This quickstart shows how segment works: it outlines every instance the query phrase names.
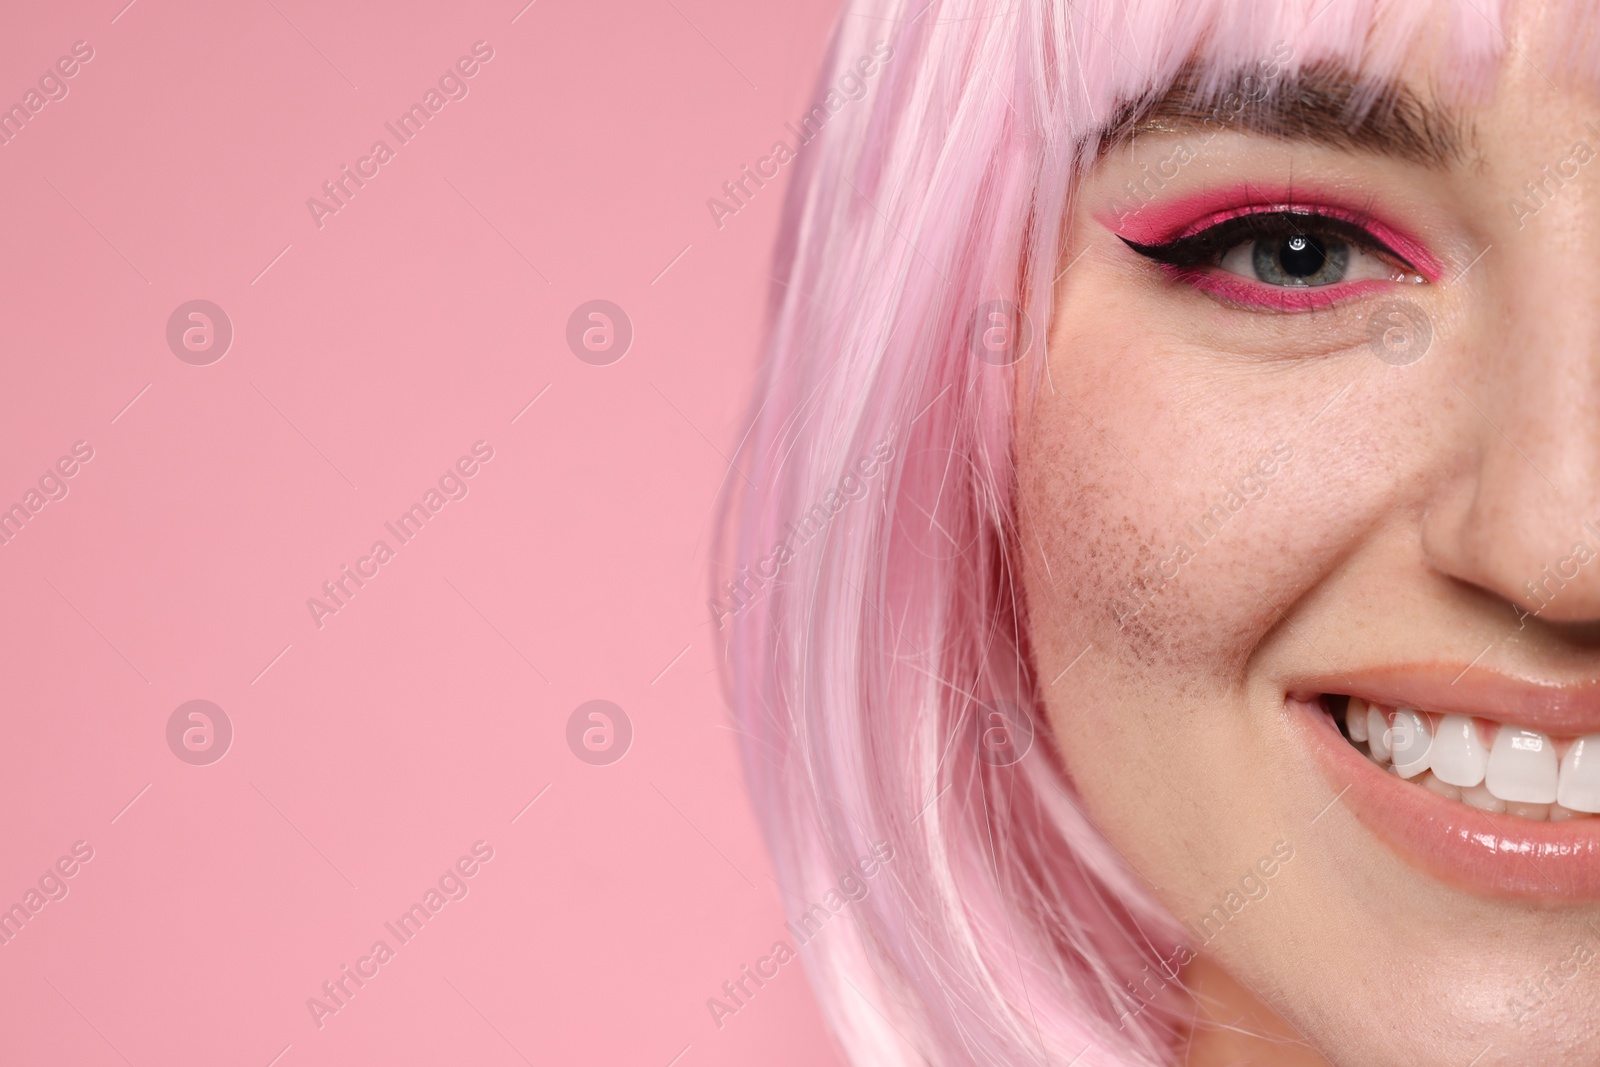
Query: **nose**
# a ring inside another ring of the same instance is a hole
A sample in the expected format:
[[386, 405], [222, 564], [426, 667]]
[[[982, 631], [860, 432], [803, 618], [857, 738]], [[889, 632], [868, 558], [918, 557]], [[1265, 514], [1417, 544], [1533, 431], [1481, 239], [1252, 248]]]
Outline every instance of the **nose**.
[[1550, 231], [1507, 242], [1503, 255], [1480, 282], [1493, 294], [1464, 330], [1478, 338], [1463, 344], [1441, 387], [1462, 445], [1451, 465], [1457, 473], [1430, 503], [1422, 527], [1422, 549], [1435, 570], [1487, 591], [1550, 623], [1600, 622], [1600, 299], [1600, 272], [1574, 266]]

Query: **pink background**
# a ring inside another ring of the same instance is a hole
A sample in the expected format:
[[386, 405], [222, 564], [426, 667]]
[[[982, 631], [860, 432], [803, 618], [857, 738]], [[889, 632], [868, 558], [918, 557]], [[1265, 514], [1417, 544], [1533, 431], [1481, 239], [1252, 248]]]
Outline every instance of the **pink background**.
[[[719, 1031], [705, 1001], [782, 936], [785, 913], [747, 802], [721, 695], [706, 600], [711, 509], [742, 431], [785, 176], [718, 230], [705, 204], [809, 107], [832, 0], [550, 0], [325, 6], [300, 0], [106, 2], [16, 7], [0, 40], [0, 105], [22, 97], [80, 39], [95, 54], [0, 152], [0, 186], [9, 202], [0, 280], [7, 386], [0, 395], [0, 508], [21, 502], [55, 460], [86, 440], [95, 454], [0, 550], [5, 706], [0, 907], [16, 903], [80, 839], [95, 853], [0, 951], [0, 1063], [630, 1065], [837, 1064], [800, 967], [790, 965]], [[636, 331], [626, 357], [607, 367], [580, 362], [564, 340], [569, 314], [595, 297], [620, 304]], [[165, 340], [169, 315], [197, 297], [220, 305], [236, 333], [223, 359], [202, 367], [179, 360]], [[635, 730], [625, 759], [593, 767], [568, 748], [567, 717], [591, 698], [619, 704]], [[220, 762], [191, 766], [168, 747], [168, 717], [195, 698], [222, 707], [236, 734]], [[480, 39], [495, 57], [403, 148], [384, 129]], [[495, 854], [408, 945], [384, 930], [479, 839]], [[384, 530], [480, 439], [495, 455], [408, 545]], [[305, 202], [382, 137], [397, 153], [319, 230]], [[398, 551], [337, 614], [316, 625], [306, 602], [381, 537]], [[397, 952], [319, 1029], [306, 1002], [383, 937]]]

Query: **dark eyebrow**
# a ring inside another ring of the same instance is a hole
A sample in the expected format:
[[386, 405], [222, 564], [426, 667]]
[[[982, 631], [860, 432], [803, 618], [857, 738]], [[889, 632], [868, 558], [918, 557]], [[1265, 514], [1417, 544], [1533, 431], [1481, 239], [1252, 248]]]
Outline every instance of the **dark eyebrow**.
[[1249, 67], [1203, 86], [1199, 65], [1189, 64], [1163, 94], [1123, 105], [1103, 130], [1099, 144], [1100, 156], [1144, 133], [1212, 133], [1229, 129], [1349, 151], [1378, 154], [1441, 170], [1461, 161], [1471, 134], [1459, 113], [1430, 103], [1402, 82], [1359, 78], [1342, 68], [1322, 63], [1270, 78]]

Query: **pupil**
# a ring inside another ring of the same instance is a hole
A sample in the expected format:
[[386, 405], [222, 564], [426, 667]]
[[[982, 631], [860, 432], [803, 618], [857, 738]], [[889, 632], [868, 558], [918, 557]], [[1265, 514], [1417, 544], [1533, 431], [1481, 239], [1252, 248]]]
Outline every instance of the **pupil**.
[[1278, 258], [1283, 271], [1291, 277], [1302, 278], [1310, 277], [1322, 270], [1327, 261], [1325, 246], [1322, 242], [1308, 235], [1294, 235], [1284, 240], [1278, 252]]

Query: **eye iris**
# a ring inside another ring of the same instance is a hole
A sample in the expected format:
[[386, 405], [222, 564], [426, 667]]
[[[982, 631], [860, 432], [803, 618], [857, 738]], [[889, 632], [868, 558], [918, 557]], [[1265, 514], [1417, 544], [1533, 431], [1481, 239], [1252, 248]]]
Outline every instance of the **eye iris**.
[[1349, 245], [1339, 240], [1326, 241], [1314, 235], [1299, 233], [1280, 238], [1256, 240], [1252, 252], [1252, 264], [1258, 280], [1276, 285], [1307, 286], [1331, 284], [1342, 279], [1348, 265]]

